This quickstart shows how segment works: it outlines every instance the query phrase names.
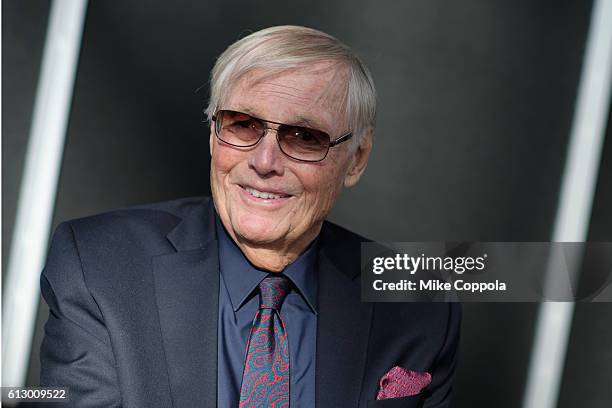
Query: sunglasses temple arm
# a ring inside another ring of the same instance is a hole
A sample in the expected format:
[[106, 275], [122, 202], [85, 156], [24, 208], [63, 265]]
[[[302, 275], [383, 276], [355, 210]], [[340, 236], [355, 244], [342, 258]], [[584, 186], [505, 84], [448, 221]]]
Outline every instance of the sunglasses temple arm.
[[329, 146], [332, 147], [344, 142], [352, 137], [354, 135], [351, 133], [349, 133], [336, 139], [330, 142]]

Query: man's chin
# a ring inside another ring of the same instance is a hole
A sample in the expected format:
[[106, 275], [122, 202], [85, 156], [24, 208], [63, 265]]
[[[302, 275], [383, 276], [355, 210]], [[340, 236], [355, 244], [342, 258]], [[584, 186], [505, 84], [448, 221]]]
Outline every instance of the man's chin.
[[264, 225], [246, 225], [243, 224], [234, 226], [234, 231], [237, 239], [243, 243], [255, 246], [268, 246], [281, 241], [285, 234], [284, 234], [276, 228], [271, 227]]

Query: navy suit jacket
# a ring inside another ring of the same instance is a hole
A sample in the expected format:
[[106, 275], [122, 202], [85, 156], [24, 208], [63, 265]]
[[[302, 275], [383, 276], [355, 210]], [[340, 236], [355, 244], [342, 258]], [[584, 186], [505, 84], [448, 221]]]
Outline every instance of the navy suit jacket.
[[[164, 407], [187, 408], [216, 406], [217, 381], [218, 259], [212, 203], [209, 198], [191, 198], [111, 212], [63, 223], [56, 230], [41, 281], [42, 294], [50, 309], [41, 350], [41, 386], [70, 386], [70, 405], [80, 407]], [[360, 243], [365, 239], [327, 221], [322, 227], [318, 256], [318, 311], [316, 354], [316, 401], [319, 408], [360, 407], [449, 407], [456, 358], [460, 321], [460, 306], [452, 303], [361, 303], [360, 298]], [[410, 370], [431, 372], [432, 382], [426, 392], [416, 396], [375, 402], [381, 376], [397, 364]]]

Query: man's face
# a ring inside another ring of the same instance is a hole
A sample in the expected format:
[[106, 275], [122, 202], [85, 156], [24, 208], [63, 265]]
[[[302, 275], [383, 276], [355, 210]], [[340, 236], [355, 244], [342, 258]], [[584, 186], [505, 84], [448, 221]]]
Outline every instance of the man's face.
[[[279, 148], [274, 131], [269, 131], [254, 148], [237, 148], [223, 143], [215, 138], [214, 123], [211, 127], [210, 145], [212, 158], [211, 165], [211, 186], [215, 206], [226, 229], [237, 240], [248, 245], [287, 248], [306, 237], [310, 240], [319, 232], [322, 222], [333, 206], [344, 184], [349, 185], [356, 183], [355, 170], [362, 149], [351, 149], [350, 141], [331, 148], [324, 161], [313, 163], [300, 162], [286, 156]], [[280, 123], [306, 126], [324, 131], [330, 135], [332, 140], [348, 132], [344, 114], [343, 95], [345, 88], [339, 78], [345, 78], [338, 69], [322, 63], [303, 69], [293, 70], [272, 76], [264, 76], [262, 71], [255, 70], [241, 78], [232, 88], [225, 102], [218, 108], [248, 113], [256, 117]], [[266, 195], [262, 198], [260, 193], [269, 193], [275, 196]]]

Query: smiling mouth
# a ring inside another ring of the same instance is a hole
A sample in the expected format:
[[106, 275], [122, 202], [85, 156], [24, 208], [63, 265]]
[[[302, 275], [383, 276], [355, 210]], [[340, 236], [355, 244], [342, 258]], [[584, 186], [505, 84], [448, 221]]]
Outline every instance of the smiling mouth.
[[279, 193], [268, 192], [264, 191], [260, 191], [253, 188], [240, 185], [240, 187], [252, 196], [258, 198], [263, 199], [267, 199], [272, 200], [286, 198], [291, 197], [291, 195]]

